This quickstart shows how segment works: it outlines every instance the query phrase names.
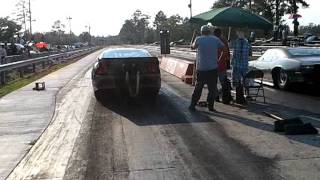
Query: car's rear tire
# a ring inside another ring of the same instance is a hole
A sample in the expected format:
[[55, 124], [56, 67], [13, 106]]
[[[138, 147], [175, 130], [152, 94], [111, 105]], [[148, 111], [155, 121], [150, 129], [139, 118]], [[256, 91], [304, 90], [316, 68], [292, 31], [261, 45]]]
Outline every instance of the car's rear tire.
[[275, 83], [279, 89], [285, 90], [289, 88], [290, 81], [289, 80], [289, 76], [285, 70], [281, 69], [280, 69], [277, 74], [276, 77], [276, 81]]
[[94, 92], [94, 95], [97, 100], [100, 101], [102, 100], [105, 94], [102, 92], [104, 91], [98, 90]]
[[145, 100], [147, 100], [147, 102], [151, 103], [153, 103], [151, 104], [156, 103], [158, 97], [159, 91], [157, 90], [154, 90], [146, 92], [145, 91], [144, 96], [143, 94]]
[[111, 100], [115, 98], [116, 97], [117, 97], [115, 93], [113, 91], [109, 90], [96, 90], [94, 93], [94, 95], [98, 101], [103, 102], [101, 101]]

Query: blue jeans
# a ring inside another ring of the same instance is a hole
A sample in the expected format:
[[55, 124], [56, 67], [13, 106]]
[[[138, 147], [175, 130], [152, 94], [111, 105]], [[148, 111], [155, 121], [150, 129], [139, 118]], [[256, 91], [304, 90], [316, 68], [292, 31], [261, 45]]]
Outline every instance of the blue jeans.
[[244, 83], [244, 78], [248, 70], [247, 68], [240, 68], [234, 67], [232, 70], [232, 83], [234, 87], [237, 87], [242, 84], [242, 86], [245, 82]]
[[224, 82], [227, 77], [227, 72], [225, 71], [221, 72], [219, 72], [218, 75], [219, 81], [221, 85], [222, 87], [224, 83]]
[[[225, 71], [221, 72], [218, 72], [218, 77], [220, 84], [222, 88], [223, 90], [224, 88], [222, 87], [226, 84], [224, 82], [227, 77], [227, 72]], [[216, 97], [218, 100], [219, 96], [219, 90], [217, 87], [216, 95], [215, 99]]]

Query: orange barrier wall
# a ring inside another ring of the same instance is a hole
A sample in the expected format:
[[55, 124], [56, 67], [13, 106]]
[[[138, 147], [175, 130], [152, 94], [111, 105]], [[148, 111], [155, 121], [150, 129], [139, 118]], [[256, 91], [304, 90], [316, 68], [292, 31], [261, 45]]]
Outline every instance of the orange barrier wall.
[[193, 69], [194, 65], [193, 62], [188, 61], [171, 57], [161, 57], [160, 60], [160, 68], [169, 73], [181, 79], [185, 82], [189, 84], [193, 83], [192, 82]]

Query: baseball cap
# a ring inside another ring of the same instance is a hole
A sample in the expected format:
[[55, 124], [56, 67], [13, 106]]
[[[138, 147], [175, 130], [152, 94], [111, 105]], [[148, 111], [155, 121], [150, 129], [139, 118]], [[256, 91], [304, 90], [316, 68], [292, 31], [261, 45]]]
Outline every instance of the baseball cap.
[[210, 32], [210, 29], [208, 25], [205, 25], [201, 26], [201, 32]]

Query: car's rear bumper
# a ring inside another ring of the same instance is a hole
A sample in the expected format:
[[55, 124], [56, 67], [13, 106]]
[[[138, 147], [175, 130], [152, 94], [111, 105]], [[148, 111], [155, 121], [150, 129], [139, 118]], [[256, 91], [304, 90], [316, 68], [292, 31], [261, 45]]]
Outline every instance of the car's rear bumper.
[[316, 83], [320, 83], [320, 65], [317, 65], [312, 68], [305, 69], [301, 69], [298, 71], [289, 71], [288, 74], [290, 78], [290, 82], [299, 82]]
[[[104, 90], [125, 91], [128, 89], [124, 79], [122, 78], [111, 76], [96, 76], [92, 79], [92, 83], [94, 91], [100, 90]], [[144, 76], [146, 75], [141, 75], [139, 83], [139, 89], [140, 89], [142, 93], [146, 91], [157, 91], [160, 89], [161, 85], [161, 80], [160, 75], [150, 75]]]

